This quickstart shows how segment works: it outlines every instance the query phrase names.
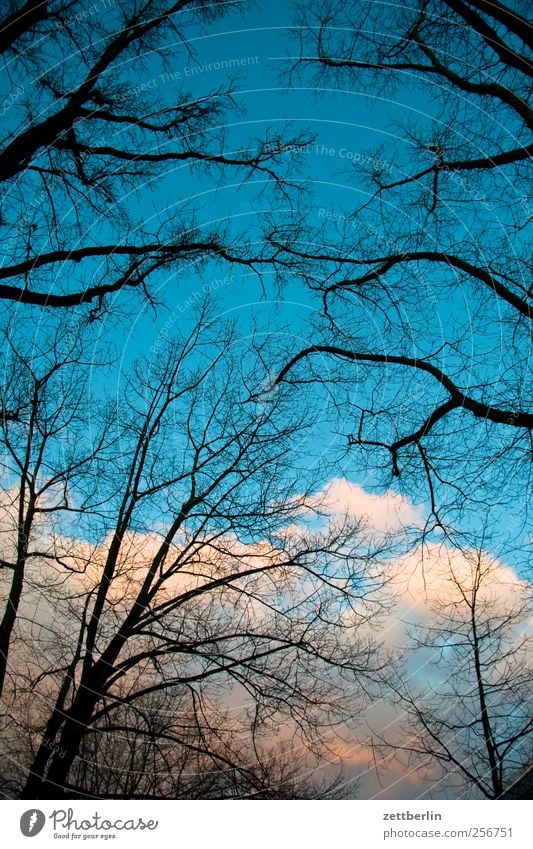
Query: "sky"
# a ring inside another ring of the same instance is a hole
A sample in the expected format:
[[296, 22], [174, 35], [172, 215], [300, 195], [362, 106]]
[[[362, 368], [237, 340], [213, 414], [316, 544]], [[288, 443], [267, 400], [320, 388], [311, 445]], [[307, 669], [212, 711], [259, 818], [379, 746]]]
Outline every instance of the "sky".
[[[398, 83], [393, 90], [373, 91], [350, 82], [316, 84], [307, 71], [288, 73], [300, 50], [293, 5], [277, 1], [257, 4], [242, 16], [238, 8], [189, 39], [188, 50], [179, 44], [168, 57], [148, 56], [124, 69], [125, 81], [131, 75], [134, 85], [171, 101], [175, 91], [183, 87], [200, 97], [224, 85], [234, 76], [233, 106], [220, 124], [216, 124], [206, 133], [215, 148], [223, 131], [225, 153], [251, 148], [257, 138], [278, 133], [309, 136], [296, 178], [307, 191], [299, 203], [311, 230], [328, 222], [333, 240], [339, 227], [359, 238], [363, 226], [369, 239], [375, 236], [378, 252], [385, 249], [389, 234], [378, 228], [374, 233], [372, 221], [348, 218], [356, 205], [366, 200], [368, 189], [361, 172], [377, 154], [389, 179], [398, 179], [406, 174], [403, 157], [414, 145], [400, 124], [417, 124], [425, 132], [442, 121], [433, 83], [415, 87]], [[185, 331], [195, 319], [195, 304], [205, 292], [214, 298], [219, 321], [237, 320], [243, 339], [278, 337], [295, 351], [309, 343], [309, 327], [318, 319], [321, 305], [297, 277], [285, 276], [279, 290], [268, 273], [262, 283], [252, 271], [195, 265], [182, 268], [173, 279], [154, 278], [153, 290], [164, 306], [156, 311], [146, 304], [127, 319], [127, 326], [118, 331], [117, 369], [126, 368], [140, 350], [157, 357], [160, 342], [177, 330]], [[138, 208], [141, 220], [151, 222], [184, 210], [192, 210], [201, 234], [220, 224], [255, 241], [258, 237], [265, 213], [279, 226], [290, 213], [288, 202], [261, 191], [263, 176], [253, 177], [242, 185], [238, 173], [226, 172], [226, 182], [217, 182], [186, 164], [177, 163], [150, 184], [150, 196], [131, 196], [132, 209]], [[465, 355], [476, 352], [476, 369], [460, 378], [477, 383], [481, 363], [498, 370], [504, 383], [512, 354], [498, 324], [491, 325], [474, 314], [476, 299], [468, 288], [442, 295], [444, 276], [434, 267], [429, 281], [422, 271], [416, 281], [435, 294], [430, 341], [435, 348], [447, 338], [447, 327], [453, 326], [457, 338], [463, 337]], [[318, 426], [309, 447], [309, 457], [331, 453], [331, 461], [344, 454], [344, 475], [373, 490], [379, 482], [370, 466], [365, 470], [345, 452], [347, 434], [354, 430], [350, 414], [339, 424], [327, 393], [315, 389], [323, 409], [323, 427]], [[493, 209], [478, 205], [472, 222], [467, 203], [453, 213], [454, 238], [459, 242], [475, 239], [484, 218], [505, 233], [506, 223], [495, 224]], [[518, 527], [514, 509], [492, 503], [492, 521], [510, 527], [518, 548], [527, 539], [528, 529]], [[413, 353], [424, 354], [427, 314], [420, 312], [420, 328], [416, 328], [416, 306], [410, 313]], [[375, 312], [368, 312], [369, 338], [388, 349], [384, 326]], [[398, 386], [390, 377], [379, 386], [384, 405], [394, 397]], [[463, 517], [464, 524], [474, 530], [485, 521], [484, 509]], [[337, 326], [350, 332], [353, 314], [336, 314]], [[485, 436], [472, 440], [470, 458], [485, 450]], [[107, 327], [105, 319], [98, 327], [104, 339], [117, 336], [116, 326]], [[363, 397], [369, 387], [354, 381], [354, 398]], [[454, 353], [445, 347], [445, 366], [454, 369]], [[510, 537], [506, 542], [509, 557], [520, 566], [521, 552], [510, 552]], [[456, 480], [468, 472], [457, 459]], [[425, 394], [424, 382], [418, 388], [414, 379], [411, 391]], [[421, 491], [410, 493], [415, 501], [428, 495]], [[324, 358], [319, 367], [327, 375], [328, 363]], [[305, 23], [314, 23], [308, 8]], [[384, 18], [383, 35], [388, 38], [387, 23]], [[499, 435], [491, 437], [496, 451]], [[461, 127], [452, 129], [461, 138]]]
[[[195, 98], [226, 85], [229, 75], [234, 75], [233, 107], [220, 124], [206, 130], [214, 148], [223, 131], [225, 154], [253, 147], [255, 139], [278, 133], [305, 134], [310, 138], [301, 155], [296, 178], [307, 191], [301, 202], [311, 230], [329, 221], [332, 237], [337, 226], [356, 229], [362, 225], [345, 217], [366, 197], [360, 169], [367, 164], [368, 151], [379, 149], [385, 171], [394, 180], [402, 171], [395, 151], [413, 143], [396, 128], [400, 119], [429, 125], [440, 119], [432, 89], [399, 86], [388, 94], [333, 85], [316, 87], [305, 73], [288, 75], [288, 69], [300, 52], [291, 3], [275, 0], [258, 4], [242, 18], [237, 9], [210, 27], [207, 33], [190, 36], [188, 50], [182, 44], [165, 56], [148, 55], [124, 70], [123, 82], [171, 102], [174, 92], [185, 86]], [[95, 359], [112, 344], [116, 354], [110, 368], [93, 370], [91, 392], [96, 404], [103, 395], [118, 393], [134, 359], [142, 354], [157, 362], [164, 342], [176, 332], [187, 332], [196, 320], [195, 303], [208, 294], [215, 299], [216, 322], [237, 321], [241, 340], [280, 337], [280, 344], [298, 349], [310, 343], [309, 327], [318, 319], [321, 304], [297, 277], [285, 278], [281, 290], [267, 277], [264, 286], [252, 271], [195, 264], [182, 268], [175, 276], [154, 278], [153, 291], [163, 305], [155, 311], [149, 304], [134, 300], [117, 324], [113, 310], [125, 293], [110, 300], [111, 312], [98, 323], [94, 345]], [[273, 199], [258, 175], [242, 184], [237, 174], [220, 184], [179, 162], [153, 181], [148, 191], [130, 196], [127, 202], [135, 216], [150, 223], [178, 216], [183, 209], [193, 211], [200, 233], [222, 223], [232, 232], [246, 233], [252, 242], [257, 239], [266, 212], [276, 224], [288, 220], [291, 210], [284, 198]], [[403, 500], [397, 492], [383, 492], [371, 467], [365, 469], [345, 451], [347, 434], [353, 427], [348, 415], [340, 423], [327, 390], [316, 388], [317, 422], [304, 447], [310, 467], [320, 459], [337, 472], [326, 475], [321, 483], [333, 502], [367, 513], [378, 528], [392, 512], [404, 524], [420, 522], [427, 505], [419, 491]], [[468, 337], [468, 344], [498, 351], [503, 340], [483, 336], [472, 323], [462, 294], [439, 300], [434, 315], [436, 333], [452, 320]], [[380, 796], [381, 790], [371, 763], [371, 751], [353, 751], [343, 752], [353, 776], [359, 776], [363, 794]], [[493, 504], [490, 518], [522, 545], [526, 533], [509, 507]], [[402, 798], [420, 795], [420, 778], [397, 770], [388, 796]], [[462, 517], [466, 528], [482, 527], [487, 518], [484, 505]], [[42, 316], [38, 310], [26, 309], [30, 318], [24, 332], [38, 336]], [[522, 553], [508, 548], [502, 571], [522, 566]], [[455, 223], [457, 240], [468, 238], [470, 223], [468, 217]], [[105, 231], [105, 223], [95, 221], [86, 234], [89, 241]], [[110, 14], [102, 0], [88, 14]], [[351, 315], [338, 316], [339, 327], [349, 330]], [[392, 710], [386, 704], [378, 715], [383, 726]], [[402, 589], [406, 614], [417, 604], [406, 601], [409, 592]], [[431, 284], [438, 290], [441, 281], [437, 273]], [[387, 233], [375, 233], [377, 240], [387, 240]], [[418, 594], [420, 577], [413, 562]], [[265, 373], [265, 385], [274, 377]], [[376, 322], [375, 334], [383, 333]]]

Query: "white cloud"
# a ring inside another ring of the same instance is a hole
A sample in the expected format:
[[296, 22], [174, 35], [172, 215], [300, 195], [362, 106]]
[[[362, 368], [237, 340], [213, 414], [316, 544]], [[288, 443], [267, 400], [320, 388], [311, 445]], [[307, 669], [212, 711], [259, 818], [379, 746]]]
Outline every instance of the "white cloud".
[[312, 505], [332, 515], [347, 516], [351, 518], [366, 520], [370, 529], [379, 532], [398, 532], [409, 526], [419, 526], [421, 522], [421, 516], [418, 510], [404, 497], [389, 490], [380, 495], [368, 492], [359, 485], [344, 478], [333, 478], [313, 498]]
[[520, 580], [511, 567], [503, 563], [488, 551], [460, 550], [441, 543], [426, 543], [399, 560], [393, 580], [394, 591], [398, 599], [402, 601], [404, 607], [421, 612], [429, 611], [434, 604], [461, 603], [461, 592], [471, 593], [475, 581], [478, 564], [483, 573], [478, 594], [478, 600], [492, 604], [494, 612], [502, 612], [524, 594], [528, 586], [527, 582]]

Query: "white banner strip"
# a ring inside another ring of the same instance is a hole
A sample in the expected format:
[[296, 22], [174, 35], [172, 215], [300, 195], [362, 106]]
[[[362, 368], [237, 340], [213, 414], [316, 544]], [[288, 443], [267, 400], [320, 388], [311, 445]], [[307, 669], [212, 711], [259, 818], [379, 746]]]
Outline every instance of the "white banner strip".
[[277, 801], [258, 803], [247, 801], [39, 801], [34, 804], [18, 800], [2, 802], [2, 845], [6, 847], [30, 847], [40, 849], [74, 843], [97, 846], [110, 845], [119, 849], [182, 849], [325, 849], [333, 847], [367, 849], [378, 847], [456, 847], [525, 849], [533, 845], [532, 831], [530, 806], [521, 801], [427, 802], [407, 801]]

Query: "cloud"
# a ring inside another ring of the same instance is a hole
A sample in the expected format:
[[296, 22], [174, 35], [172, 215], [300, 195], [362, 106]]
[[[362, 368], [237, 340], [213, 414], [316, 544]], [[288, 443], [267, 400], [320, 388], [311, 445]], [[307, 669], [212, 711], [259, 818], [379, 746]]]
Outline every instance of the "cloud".
[[425, 543], [398, 560], [393, 580], [394, 591], [397, 598], [403, 602], [403, 607], [422, 613], [427, 612], [436, 605], [461, 604], [462, 593], [471, 594], [475, 582], [477, 569], [481, 569], [482, 577], [479, 583], [478, 601], [492, 605], [493, 613], [502, 613], [527, 592], [528, 582], [519, 579], [511, 567], [503, 563], [490, 552], [452, 548], [444, 543]]
[[378, 750], [373, 747], [370, 740], [356, 742], [337, 738], [336, 746], [330, 747], [344, 767], [342, 787], [347, 797], [369, 800], [374, 799], [418, 799], [429, 789], [421, 775], [414, 769], [407, 768], [393, 756], [388, 756], [385, 760]]
[[[439, 610], [457, 620], [459, 628], [463, 610], [468, 624], [468, 610], [462, 592], [468, 600], [480, 569], [483, 576], [475, 598], [480, 607], [480, 621], [491, 621], [496, 628], [500, 617], [516, 614], [516, 622], [511, 623], [502, 652], [506, 671], [510, 662], [505, 646], [520, 648], [515, 660], [524, 675], [528, 662], [527, 648], [524, 638], [532, 624], [526, 613], [522, 618], [518, 613], [531, 591], [531, 586], [517, 576], [513, 569], [487, 550], [455, 549], [443, 542], [420, 545], [413, 551], [393, 561], [394, 571], [390, 588], [397, 603], [384, 618], [377, 636], [382, 648], [398, 659], [384, 670], [393, 679], [396, 672], [422, 694], [430, 684], [445, 691], [451, 667], [442, 662], [441, 651], [430, 649], [419, 651], [409, 649], [408, 622], [426, 627], [439, 624]], [[359, 798], [421, 798], [430, 793], [435, 797], [456, 798], [466, 791], [452, 769], [440, 786], [436, 780], [439, 775], [428, 758], [426, 768], [416, 770], [423, 762], [415, 760], [409, 767], [405, 758], [385, 749], [376, 753], [379, 780], [376, 773], [368, 735], [379, 745], [380, 737], [404, 746], [408, 732], [406, 713], [400, 705], [393, 705], [391, 695], [384, 689], [353, 728], [348, 729], [348, 742], [340, 756], [345, 764], [347, 775], [357, 782]], [[498, 671], [496, 658], [491, 671]]]
[[334, 516], [347, 516], [351, 518], [365, 520], [368, 524], [369, 529], [384, 533], [400, 531], [411, 526], [421, 526], [421, 516], [418, 510], [404, 497], [389, 490], [380, 495], [371, 493], [345, 478], [333, 478], [312, 498], [312, 506]]
[[[386, 649], [395, 649], [407, 644], [406, 621], [432, 623], [435, 615], [432, 609], [439, 604], [453, 603], [458, 597], [459, 586], [468, 587], [478, 556], [478, 552], [453, 549], [443, 543], [425, 543], [406, 555], [387, 558], [387, 572], [394, 572], [390, 586], [397, 605], [384, 618], [378, 638]], [[286, 525], [280, 549], [265, 541], [245, 542], [232, 535], [197, 538], [184, 569], [173, 574], [159, 594], [159, 601], [175, 596], [207, 580], [283, 558], [283, 545], [296, 547], [309, 526], [309, 512], [302, 511], [302, 521]], [[401, 533], [405, 528], [422, 527], [422, 518], [418, 509], [405, 498], [391, 491], [377, 495], [344, 478], [332, 478], [310, 499], [310, 506], [324, 518], [361, 520], [369, 533]], [[343, 741], [328, 743], [332, 755], [345, 764], [347, 783], [354, 782], [361, 798], [415, 798], [427, 791], [431, 784], [393, 758], [377, 779], [368, 729], [361, 716], [357, 728], [346, 728]], [[69, 610], [53, 603], [55, 578], [59, 596], [63, 591], [64, 567], [48, 562], [47, 578], [40, 587], [33, 583], [20, 608], [26, 617], [21, 629], [29, 639], [42, 637], [46, 626], [62, 633], [63, 645], [73, 643], [78, 622]], [[129, 607], [161, 542], [167, 528], [161, 526], [158, 533], [129, 532], [125, 535], [116, 572], [108, 597], [110, 608], [118, 615]], [[73, 591], [93, 587], [100, 579], [111, 536], [94, 545], [58, 535], [52, 541], [61, 550], [63, 563], [83, 569], [83, 574], [69, 575], [68, 582]], [[265, 611], [260, 600], [276, 601], [283, 609], [283, 593], [296, 587], [303, 599], [312, 591], [299, 575], [287, 569], [283, 574], [286, 582], [280, 580], [281, 574], [265, 574], [254, 579], [253, 597], [246, 596], [246, 614], [250, 623], [264, 621]], [[481, 554], [483, 567], [492, 570], [485, 597], [500, 611], [523, 594], [527, 584], [519, 579], [511, 568], [486, 551]], [[377, 732], [400, 734], [401, 713], [385, 699], [376, 699], [367, 715], [369, 725]], [[13, 507], [15, 491], [4, 494], [0, 524], [7, 543], [15, 525]], [[170, 548], [166, 561], [167, 565], [191, 543], [184, 532]], [[245, 705], [243, 694], [228, 694], [227, 707], [236, 713]], [[44, 658], [42, 650], [31, 661], [43, 668], [58, 661], [56, 657]], [[223, 616], [233, 617], [242, 613], [238, 606], [228, 606]], [[201, 602], [195, 601], [195, 609], [201, 616]], [[374, 619], [369, 634], [376, 635]], [[20, 654], [14, 653], [13, 658], [20, 663]], [[35, 631], [36, 621], [43, 630]], [[206, 600], [206, 618], [210, 611]], [[65, 611], [70, 615], [66, 626]]]

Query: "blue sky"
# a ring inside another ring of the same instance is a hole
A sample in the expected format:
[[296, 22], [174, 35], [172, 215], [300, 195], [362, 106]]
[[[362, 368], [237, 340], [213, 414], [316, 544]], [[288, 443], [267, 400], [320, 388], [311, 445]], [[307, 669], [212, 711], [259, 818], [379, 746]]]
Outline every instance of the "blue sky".
[[[287, 69], [299, 50], [292, 5], [275, 0], [239, 15], [237, 10], [189, 38], [190, 55], [182, 44], [163, 56], [149, 55], [123, 69], [122, 85], [170, 103], [178, 90], [188, 89], [194, 99], [225, 87], [234, 74], [233, 107], [205, 131], [207, 147], [229, 154], [253, 148], [259, 138], [305, 133], [310, 137], [293, 177], [306, 189], [299, 202], [310, 233], [325, 225], [325, 236], [334, 239], [339, 228], [376, 239], [377, 250], [386, 252], [390, 234], [373, 228], [372, 219], [351, 220], [348, 216], [367, 197], [361, 171], [371, 150], [394, 180], [400, 176], [413, 144], [399, 129], [400, 118], [428, 128], [440, 119], [432, 86], [413, 88], [400, 84], [389, 95], [342, 85], [317, 88], [306, 71], [289, 77]], [[314, 341], [314, 326], [319, 323], [321, 302], [297, 276], [287, 276], [278, 287], [269, 271], [262, 282], [251, 270], [211, 263], [192, 263], [171, 274], [153, 278], [151, 290], [159, 303], [158, 309], [123, 291], [109, 301], [110, 310], [93, 325], [95, 356], [114, 347], [112, 366], [92, 371], [92, 391], [95, 402], [121, 388], [133, 360], [141, 354], [156, 363], [166, 341], [176, 333], [187, 333], [196, 320], [196, 304], [207, 294], [214, 300], [215, 322], [236, 321], [242, 343], [267, 339], [286, 352], [301, 349]], [[218, 181], [187, 164], [170, 165], [141, 192], [132, 193], [125, 202], [135, 218], [149, 227], [193, 213], [199, 235], [223, 224], [229, 233], [258, 245], [265, 214], [278, 226], [290, 221], [290, 203], [272, 192], [260, 174], [242, 183], [242, 173], [229, 171]], [[447, 327], [463, 338], [461, 354], [475, 348], [477, 365], [464, 379], [474, 384], [497, 365], [503, 380], [513, 361], [498, 323], [470, 312], [471, 291], [464, 289], [440, 296], [446, 276], [434, 271], [427, 286], [440, 295], [435, 299], [431, 342], [445, 338]], [[349, 406], [344, 416], [333, 408], [330, 394], [336, 387], [315, 385], [313, 398], [317, 422], [299, 450], [298, 461], [310, 467], [324, 462], [324, 481], [343, 476], [371, 491], [381, 491], [373, 454], [364, 463], [360, 455], [346, 451], [347, 436], [355, 427]], [[480, 504], [466, 507], [460, 517], [463, 529], [481, 533], [491, 526], [493, 543], [507, 564], [522, 569], [528, 530], [523, 527], [520, 510], [508, 501], [514, 491], [519, 506], [522, 482], [504, 480], [493, 492], [488, 507], [484, 488], [491, 483], [492, 469], [487, 467], [479, 479]], [[444, 441], [455, 481], [467, 480], [473, 492], [478, 484], [469, 464], [487, 455], [487, 448], [498, 449], [499, 434], [493, 434], [488, 442], [481, 430]], [[464, 216], [455, 218], [450, 229], [459, 245], [472, 238], [471, 227], [497, 226], [505, 234], [506, 222], [497, 222], [490, 209], [466, 206]], [[347, 401], [363, 400], [374, 384], [354, 369], [353, 385], [342, 385]], [[413, 351], [424, 354], [426, 313], [417, 315], [415, 298], [411, 323]], [[24, 334], [38, 337], [43, 319], [41, 310], [25, 307]], [[366, 343], [374, 333], [377, 345], [386, 344], [385, 326], [376, 313], [369, 311]], [[395, 402], [401, 384], [393, 378], [379, 386], [382, 405]], [[351, 332], [353, 314], [347, 306], [334, 313], [339, 335]], [[106, 235], [106, 222], [94, 221], [85, 233], [88, 243]], [[413, 378], [409, 390], [423, 407], [425, 383]], [[425, 498], [425, 490], [413, 484], [408, 495], [414, 504]], [[461, 361], [456, 350], [446, 354], [449, 368]], [[274, 377], [281, 361], [265, 372], [265, 386]], [[460, 440], [463, 457], [454, 461], [454, 439]], [[314, 364], [328, 376], [327, 360]], [[124, 240], [135, 241], [139, 233], [123, 233]], [[7, 119], [17, 121], [16, 106]], [[417, 784], [407, 792], [418, 793]], [[402, 207], [396, 214], [409, 215]]]
[[[288, 76], [289, 65], [299, 54], [298, 30], [294, 26], [293, 5], [276, 1], [239, 12], [238, 7], [203, 31], [189, 33], [189, 45], [172, 45], [165, 55], [148, 54], [123, 67], [122, 86], [171, 103], [177, 91], [189, 90], [193, 99], [226, 87], [230, 77], [234, 77], [233, 104], [225, 115], [206, 130], [207, 145], [216, 151], [221, 143], [226, 154], [252, 148], [258, 138], [305, 133], [311, 139], [301, 155], [296, 178], [307, 190], [299, 202], [311, 232], [326, 224], [333, 240], [339, 227], [358, 236], [364, 226], [369, 239], [375, 238], [378, 251], [385, 251], [389, 235], [369, 220], [345, 218], [367, 197], [361, 169], [370, 150], [381, 161], [393, 180], [402, 174], [402, 157], [413, 145], [398, 127], [401, 119], [427, 128], [440, 119], [432, 85], [413, 87], [399, 84], [389, 92], [362, 89], [351, 82], [315, 86], [307, 70]], [[275, 337], [296, 351], [314, 338], [310, 326], [318, 321], [321, 303], [297, 277], [286, 276], [279, 290], [268, 271], [262, 283], [252, 271], [214, 264], [185, 266], [170, 279], [165, 275], [152, 280], [152, 290], [160, 303], [158, 310], [124, 293], [109, 301], [113, 308], [95, 327], [95, 347], [112, 342], [115, 348], [114, 373], [95, 371], [94, 396], [109, 390], [140, 352], [156, 358], [162, 342], [175, 332], [185, 332], [195, 320], [194, 304], [207, 292], [215, 301], [219, 321], [236, 320], [243, 339]], [[172, 164], [139, 193], [131, 193], [125, 202], [136, 219], [150, 226], [192, 213], [200, 235], [223, 223], [229, 234], [245, 234], [252, 246], [258, 244], [265, 213], [279, 226], [291, 215], [288, 202], [269, 191], [261, 174], [242, 183], [243, 174], [229, 171], [218, 181], [185, 163]], [[435, 300], [433, 339], [445, 338], [445, 326], [452, 324], [463, 338], [465, 351], [474, 346], [481, 362], [497, 357], [503, 373], [507, 365], [499, 327], [476, 324], [469, 312], [469, 292], [460, 291]], [[350, 412], [340, 426], [331, 413], [326, 390], [314, 389], [323, 407], [323, 421], [308, 444], [309, 462], [330, 455], [332, 463], [345, 453], [346, 435], [351, 431]], [[370, 463], [364, 471], [359, 459], [345, 454], [343, 472], [371, 489], [377, 482]], [[467, 241], [471, 222], [468, 210], [456, 223], [456, 240]], [[467, 527], [475, 528], [486, 521], [484, 509], [462, 517]], [[85, 236], [91, 242], [106, 232], [106, 224], [94, 220]], [[417, 332], [415, 311], [410, 317], [414, 349], [419, 354], [428, 351], [417, 347], [424, 336]], [[367, 317], [380, 344], [384, 328], [374, 313]], [[350, 332], [352, 313], [336, 314], [339, 329]], [[397, 386], [393, 379], [383, 391], [384, 400], [393, 398]], [[438, 270], [428, 284], [436, 292], [442, 287]], [[354, 383], [354, 394], [362, 398], [369, 385]], [[122, 321], [117, 322], [114, 310], [126, 305]], [[476, 208], [475, 216], [491, 217], [490, 210]], [[28, 311], [38, 327], [41, 318], [38, 311]], [[139, 238], [137, 233], [123, 233], [124, 241]], [[473, 450], [485, 446], [474, 437]], [[508, 524], [509, 514], [504, 511], [501, 526]], [[448, 365], [453, 365], [455, 355], [448, 353]], [[468, 377], [474, 382], [480, 376], [478, 371]], [[420, 315], [422, 332], [427, 316]], [[97, 14], [113, 14], [112, 7]], [[8, 116], [16, 121], [16, 107]], [[493, 503], [493, 521], [499, 512]], [[458, 463], [457, 476], [464, 474]]]

